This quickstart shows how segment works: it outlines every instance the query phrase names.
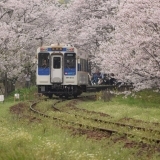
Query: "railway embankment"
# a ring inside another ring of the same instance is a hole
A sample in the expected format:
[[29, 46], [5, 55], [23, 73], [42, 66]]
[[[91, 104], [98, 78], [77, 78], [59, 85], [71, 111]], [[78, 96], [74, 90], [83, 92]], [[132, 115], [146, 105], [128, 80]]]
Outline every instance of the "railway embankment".
[[[105, 157], [110, 159], [117, 158], [121, 159], [128, 158], [137, 157], [140, 159], [158, 159], [160, 154], [160, 142], [159, 144], [160, 133], [159, 114], [160, 116], [159, 99], [159, 93], [148, 91], [144, 91], [136, 94], [135, 96], [131, 95], [127, 97], [123, 95], [113, 95], [108, 102], [98, 97], [104, 96], [98, 92], [83, 95], [75, 99], [59, 99], [59, 97], [53, 97], [53, 99], [47, 99], [38, 95], [31, 99], [23, 99], [14, 102], [13, 97], [1, 104], [0, 110], [1, 115], [0, 119], [1, 123], [1, 135], [0, 142], [3, 147], [4, 151], [0, 158], [3, 157], [8, 156], [17, 158], [17, 156], [22, 157], [26, 155], [30, 158], [38, 159], [47, 158], [45, 157], [54, 158], [66, 157], [69, 159], [76, 159], [78, 155], [83, 157], [80, 159], [101, 159]], [[33, 108], [34, 112], [30, 109]]]

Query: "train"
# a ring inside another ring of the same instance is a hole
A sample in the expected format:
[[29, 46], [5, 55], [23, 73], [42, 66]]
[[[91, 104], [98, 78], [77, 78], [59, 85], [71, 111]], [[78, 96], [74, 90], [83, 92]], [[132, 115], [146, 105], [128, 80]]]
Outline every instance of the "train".
[[36, 77], [36, 84], [38, 88], [38, 93], [40, 93], [50, 98], [54, 97], [53, 96], [53, 95], [61, 97], [65, 97], [67, 98], [71, 96], [76, 97], [87, 91], [88, 79], [88, 55], [86, 52], [82, 52], [72, 45], [68, 44], [64, 44], [56, 43], [58, 44], [53, 44], [46, 46], [42, 46], [37, 48], [36, 56], [37, 60]]

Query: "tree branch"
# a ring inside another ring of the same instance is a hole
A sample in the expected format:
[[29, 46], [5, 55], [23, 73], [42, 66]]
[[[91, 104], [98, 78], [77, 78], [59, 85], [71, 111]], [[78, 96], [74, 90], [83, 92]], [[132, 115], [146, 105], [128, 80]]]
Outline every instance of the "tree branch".
[[152, 57], [155, 61], [159, 68], [160, 68], [160, 64], [158, 60], [156, 59], [154, 55], [153, 55], [144, 47], [142, 48], [145, 52], [146, 53]]

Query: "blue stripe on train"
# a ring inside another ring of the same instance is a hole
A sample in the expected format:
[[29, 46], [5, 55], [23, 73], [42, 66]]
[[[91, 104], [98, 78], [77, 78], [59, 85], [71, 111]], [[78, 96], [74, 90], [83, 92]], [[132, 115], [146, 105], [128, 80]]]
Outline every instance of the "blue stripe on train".
[[38, 71], [38, 75], [49, 75], [50, 73], [50, 68], [40, 68], [39, 66]]
[[76, 68], [64, 68], [64, 75], [71, 75], [69, 76], [73, 75], [76, 75]]

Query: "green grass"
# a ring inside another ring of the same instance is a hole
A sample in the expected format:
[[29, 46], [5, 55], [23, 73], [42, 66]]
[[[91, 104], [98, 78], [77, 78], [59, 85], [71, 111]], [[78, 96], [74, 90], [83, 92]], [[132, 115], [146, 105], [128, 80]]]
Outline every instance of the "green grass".
[[[68, 131], [63, 129], [59, 126], [57, 126], [55, 121], [51, 121], [50, 119], [44, 119], [40, 122], [37, 121], [31, 122], [27, 119], [21, 119], [20, 116], [13, 115], [9, 112], [10, 106], [17, 104], [19, 101], [14, 102], [13, 98], [14, 92], [7, 99], [6, 97], [4, 104], [0, 102], [0, 160], [67, 160], [129, 160], [127, 159], [133, 160], [138, 158], [133, 158], [139, 156], [138, 159], [148, 160], [158, 160], [160, 157], [160, 155], [154, 155], [148, 158], [145, 152], [141, 155], [138, 154], [138, 148], [133, 148], [131, 149], [123, 147], [123, 144], [119, 143], [115, 143], [109, 139], [105, 139], [100, 141], [91, 140], [86, 138], [86, 136], [74, 136]], [[103, 100], [95, 101], [88, 101], [80, 103], [79, 106], [85, 108], [89, 110], [93, 110], [106, 113], [118, 118], [129, 117], [150, 121], [160, 122], [160, 112], [159, 93], [148, 91], [138, 92], [136, 98], [131, 96], [123, 99], [123, 96], [119, 96], [115, 97], [109, 102], [104, 102]], [[22, 95], [27, 94], [31, 92], [33, 93], [37, 89], [34, 87], [29, 90], [25, 89], [17, 91]], [[144, 101], [147, 96], [151, 96], [147, 102]], [[28, 102], [24, 102], [29, 106]], [[40, 119], [42, 117], [36, 116]], [[21, 101], [25, 101], [22, 98]]]
[[100, 100], [94, 101], [83, 102], [79, 104], [79, 107], [84, 108], [89, 110], [93, 110], [97, 112], [101, 112], [106, 113], [118, 119], [126, 117], [128, 117], [143, 120], [153, 122], [160, 122], [160, 93], [154, 92], [150, 90], [143, 90], [145, 91], [138, 92], [128, 96], [122, 95], [118, 95], [114, 97], [109, 101], [108, 102], [104, 102], [103, 98]]
[[116, 101], [117, 101], [122, 104], [126, 104], [130, 106], [135, 106], [145, 108], [160, 108], [160, 93], [152, 91], [153, 90], [145, 90], [138, 92], [131, 95], [127, 97], [123, 96], [124, 97], [120, 96], [117, 96], [117, 98], [113, 100]]
[[[71, 136], [68, 132], [56, 127], [54, 123], [47, 119], [41, 123], [29, 123], [24, 121], [20, 121], [20, 120], [8, 115], [6, 119], [4, 117], [0, 119], [2, 123], [0, 125], [1, 132], [0, 133], [0, 160], [8, 159], [6, 160], [15, 159], [22, 160], [27, 159], [25, 160], [31, 159], [42, 160], [46, 159], [51, 160], [51, 159], [55, 160], [75, 160], [80, 159], [78, 160], [98, 159], [102, 160], [107, 158], [109, 153], [111, 156], [113, 151], [115, 157], [116, 150], [109, 150], [106, 152], [107, 147], [105, 143], [101, 143], [97, 144], [97, 143], [88, 139], [87, 142], [85, 137], [78, 137]], [[126, 149], [122, 149], [122, 152], [126, 154]], [[121, 147], [121, 145], [117, 144], [117, 147]], [[119, 153], [117, 150], [117, 156]], [[129, 156], [129, 151], [128, 154]]]
[[[19, 94], [20, 96], [20, 101], [29, 100], [33, 100], [34, 98], [34, 93], [37, 92], [37, 88], [34, 86], [30, 87], [28, 90], [28, 88], [24, 88], [18, 89], [8, 95], [9, 96], [5, 98], [4, 101], [5, 102], [9, 103], [7, 102], [13, 102], [14, 100], [14, 96], [15, 94]], [[18, 101], [17, 99], [16, 101]], [[29, 95], [31, 96], [28, 96]]]

